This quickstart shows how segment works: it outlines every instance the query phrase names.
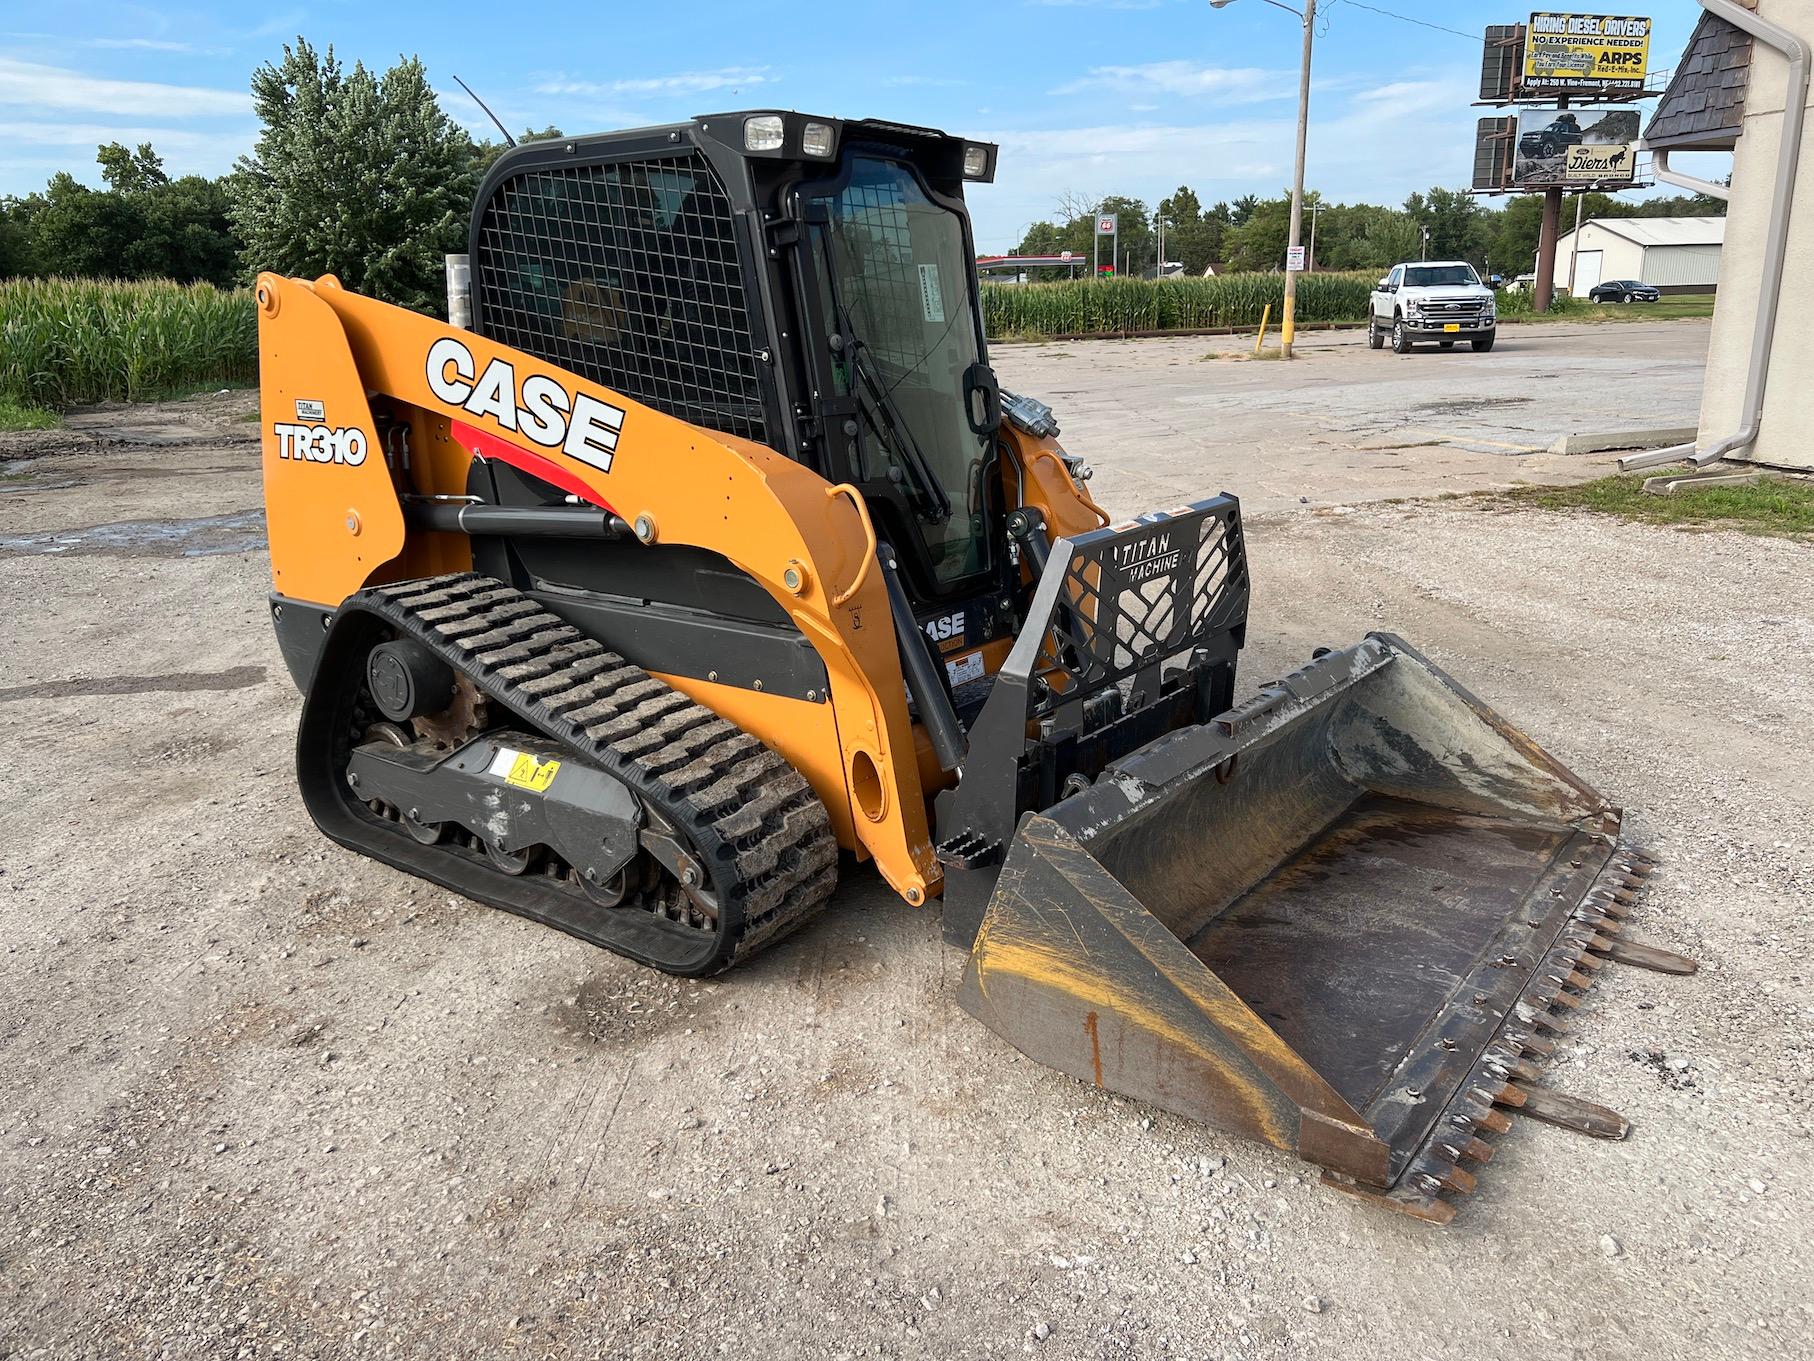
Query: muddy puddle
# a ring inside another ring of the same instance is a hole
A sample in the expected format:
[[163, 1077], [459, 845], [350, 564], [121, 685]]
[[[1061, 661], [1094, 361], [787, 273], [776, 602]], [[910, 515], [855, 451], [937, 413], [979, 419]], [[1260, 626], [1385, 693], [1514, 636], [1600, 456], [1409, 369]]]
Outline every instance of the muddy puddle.
[[249, 552], [263, 549], [266, 544], [263, 510], [255, 509], [222, 515], [187, 518], [123, 521], [87, 527], [22, 534], [0, 534], [0, 554], [63, 556], [98, 554], [156, 557], [188, 557]]

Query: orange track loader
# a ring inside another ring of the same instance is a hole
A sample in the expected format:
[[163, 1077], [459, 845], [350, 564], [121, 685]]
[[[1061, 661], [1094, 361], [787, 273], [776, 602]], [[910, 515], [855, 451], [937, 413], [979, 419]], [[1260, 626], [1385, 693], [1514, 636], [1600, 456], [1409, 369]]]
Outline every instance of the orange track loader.
[[1515, 1109], [1601, 1134], [1624, 1131], [1617, 1115], [1534, 1085], [1556, 1017], [1607, 958], [1686, 972], [1687, 960], [1622, 942], [1617, 930], [1650, 864], [1620, 842], [1620, 812], [1400, 640], [1376, 634], [1235, 702], [1249, 583], [1238, 504], [1225, 494], [1111, 523], [1044, 405], [1001, 390], [988, 363], [964, 188], [993, 178], [995, 148], [915, 127], [756, 111], [514, 149], [488, 172], [471, 219], [469, 327], [456, 327], [345, 291], [334, 279], [258, 278], [264, 465], [277, 639], [304, 698], [297, 746], [300, 789], [321, 830], [351, 849], [679, 975], [712, 974], [780, 938], [829, 902], [841, 867], [868, 860], [909, 905], [941, 899], [947, 941], [969, 952], [962, 1004], [1024, 1052], [1067, 1073], [1300, 1154], [1338, 1187], [1441, 1220]]

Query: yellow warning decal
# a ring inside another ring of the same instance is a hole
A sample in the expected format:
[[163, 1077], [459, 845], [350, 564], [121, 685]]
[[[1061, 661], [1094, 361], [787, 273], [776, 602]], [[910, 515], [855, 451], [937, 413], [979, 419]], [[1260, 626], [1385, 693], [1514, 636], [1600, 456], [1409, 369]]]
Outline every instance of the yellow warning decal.
[[488, 772], [503, 779], [509, 785], [539, 793], [546, 791], [559, 771], [562, 762], [557, 758], [537, 759], [533, 754], [500, 747], [489, 767]]

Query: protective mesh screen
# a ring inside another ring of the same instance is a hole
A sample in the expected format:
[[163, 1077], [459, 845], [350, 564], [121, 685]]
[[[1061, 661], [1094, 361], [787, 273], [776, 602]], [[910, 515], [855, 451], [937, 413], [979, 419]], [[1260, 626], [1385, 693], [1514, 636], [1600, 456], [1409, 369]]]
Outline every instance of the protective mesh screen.
[[915, 270], [911, 224], [899, 182], [853, 183], [839, 193], [835, 207], [842, 246], [840, 286], [869, 349], [880, 362], [890, 385], [922, 363], [926, 353], [921, 328], [919, 280]]
[[728, 196], [706, 161], [696, 153], [683, 157], [529, 170], [502, 181], [483, 211], [473, 274], [483, 333], [691, 423], [766, 442], [763, 406]]

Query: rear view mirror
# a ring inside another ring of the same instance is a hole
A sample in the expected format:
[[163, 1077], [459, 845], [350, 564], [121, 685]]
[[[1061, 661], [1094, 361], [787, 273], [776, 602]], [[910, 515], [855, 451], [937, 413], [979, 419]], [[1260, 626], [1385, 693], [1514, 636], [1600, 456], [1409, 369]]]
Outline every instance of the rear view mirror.
[[1382, 278], [1377, 282], [1377, 288], [1382, 291], [1390, 289], [1390, 284], [1388, 279]]

